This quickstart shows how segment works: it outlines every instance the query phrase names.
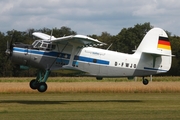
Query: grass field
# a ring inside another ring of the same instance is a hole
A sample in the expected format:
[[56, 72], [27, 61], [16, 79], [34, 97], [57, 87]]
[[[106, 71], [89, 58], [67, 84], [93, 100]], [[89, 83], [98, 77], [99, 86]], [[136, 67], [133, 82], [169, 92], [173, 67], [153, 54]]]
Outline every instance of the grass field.
[[20, 93], [18, 94], [0, 94], [0, 116], [1, 120], [33, 120], [31, 119], [40, 120], [93, 120], [121, 120], [119, 119], [126, 120], [145, 120], [143, 119], [150, 120], [176, 120], [180, 119], [180, 101], [179, 103], [180, 97], [180, 93], [58, 93], [28, 94], [24, 94]]
[[165, 77], [167, 78], [157, 77], [145, 87], [138, 78], [136, 81], [127, 81], [127, 79], [106, 79], [103, 81], [98, 81], [92, 78], [80, 78], [76, 77], [74, 78], [64, 77], [62, 78], [52, 78], [47, 82], [48, 86], [48, 90], [44, 93], [40, 93], [35, 90], [31, 90], [29, 87], [29, 81], [33, 78], [0, 78], [0, 120], [30, 120], [34, 119], [39, 120], [48, 120], [52, 119], [57, 120], [119, 120], [121, 119], [126, 120], [158, 120], [176, 120], [180, 119], [180, 86], [179, 77]]

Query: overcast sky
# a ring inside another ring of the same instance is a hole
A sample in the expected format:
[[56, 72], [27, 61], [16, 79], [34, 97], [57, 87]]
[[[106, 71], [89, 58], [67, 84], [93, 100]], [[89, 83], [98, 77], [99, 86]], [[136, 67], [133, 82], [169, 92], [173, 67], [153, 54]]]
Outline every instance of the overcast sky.
[[25, 31], [30, 28], [39, 29], [46, 27], [47, 28], [60, 28], [64, 26], [68, 27], [75, 31], [79, 34], [88, 35], [97, 34], [95, 35], [100, 35], [101, 33], [106, 31], [112, 35], [116, 35], [120, 32], [122, 28], [132, 27], [137, 24], [142, 24], [146, 22], [150, 22], [150, 24], [156, 27], [160, 27], [176, 35], [180, 36], [180, 0], [0, 0], [0, 31], [5, 32], [13, 29], [21, 31]]

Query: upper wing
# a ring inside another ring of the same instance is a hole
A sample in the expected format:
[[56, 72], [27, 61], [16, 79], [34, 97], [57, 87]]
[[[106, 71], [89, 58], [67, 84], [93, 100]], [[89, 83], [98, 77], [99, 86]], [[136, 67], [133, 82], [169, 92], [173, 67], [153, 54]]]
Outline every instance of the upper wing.
[[68, 42], [72, 44], [75, 43], [73, 44], [84, 45], [93, 45], [91, 46], [96, 45], [101, 45], [106, 44], [102, 42], [97, 40], [98, 39], [94, 39], [87, 36], [81, 35], [72, 35], [70, 36], [62, 37], [50, 40], [52, 41], [50, 42], [63, 43], [67, 43]]
[[91, 46], [98, 45], [105, 45], [105, 43], [101, 42], [96, 39], [91, 38], [87, 36], [81, 35], [73, 35], [57, 38], [56, 39], [53, 35], [52, 37], [49, 35], [42, 33], [38, 32], [34, 32], [36, 33], [33, 33], [33, 35], [44, 40], [51, 40], [49, 41], [54, 42], [60, 44], [66, 44], [67, 42], [73, 44], [78, 44], [79, 46], [88, 45], [93, 45]]
[[56, 39], [54, 36], [52, 36], [39, 32], [35, 32], [31, 35], [33, 35], [41, 39], [45, 40]]

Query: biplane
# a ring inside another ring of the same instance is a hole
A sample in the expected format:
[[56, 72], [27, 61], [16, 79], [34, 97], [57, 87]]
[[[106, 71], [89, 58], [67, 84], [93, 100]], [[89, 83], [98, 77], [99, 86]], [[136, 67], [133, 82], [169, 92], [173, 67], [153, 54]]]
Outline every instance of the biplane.
[[34, 32], [33, 35], [40, 39], [34, 41], [31, 45], [27, 44], [19, 43], [8, 43], [6, 53], [11, 59], [15, 63], [27, 67], [33, 67], [37, 69], [37, 74], [36, 78], [30, 81], [30, 87], [35, 90], [37, 89], [40, 92], [45, 92], [48, 87], [46, 83], [51, 72], [55, 71], [58, 72], [62, 72], [66, 70], [75, 72], [78, 75], [87, 76], [91, 76], [96, 77], [97, 81], [107, 77], [111, 78], [118, 77], [125, 77], [132, 78], [138, 76], [142, 77], [142, 81], [145, 86], [150, 82], [144, 77], [151, 75], [167, 72], [170, 68], [172, 59], [171, 48], [170, 42], [166, 33], [163, 29], [159, 28], [153, 28], [146, 34], [138, 47], [133, 54], [128, 54], [110, 50], [97, 48], [97, 46], [106, 44], [96, 39], [91, 38], [87, 36], [81, 35], [73, 35], [56, 38], [56, 37], [39, 32]]

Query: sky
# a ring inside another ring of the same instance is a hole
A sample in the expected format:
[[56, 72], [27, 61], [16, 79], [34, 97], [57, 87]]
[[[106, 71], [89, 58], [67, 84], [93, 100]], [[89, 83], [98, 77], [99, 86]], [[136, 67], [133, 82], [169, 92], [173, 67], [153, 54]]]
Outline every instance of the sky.
[[0, 0], [0, 32], [6, 32], [13, 29], [20, 31], [25, 31], [32, 28], [37, 29], [41, 29], [45, 27], [51, 29], [55, 28], [60, 28], [64, 26], [68, 27], [79, 34], [86, 35], [93, 35], [91, 34], [101, 35], [102, 32], [107, 32], [112, 35], [116, 35], [124, 28], [134, 27], [134, 25], [139, 24], [143, 24], [146, 22], [150, 22], [151, 25], [155, 27], [159, 27], [169, 32], [173, 35], [180, 36], [180, 31], [179, 33], [180, 25], [180, 0]]

